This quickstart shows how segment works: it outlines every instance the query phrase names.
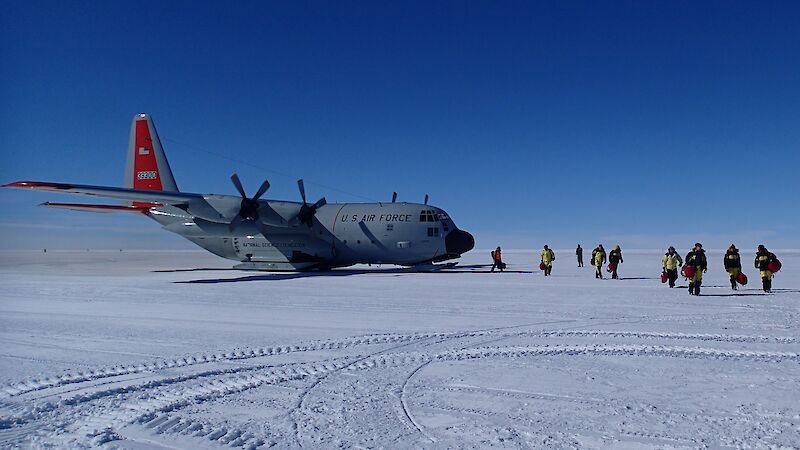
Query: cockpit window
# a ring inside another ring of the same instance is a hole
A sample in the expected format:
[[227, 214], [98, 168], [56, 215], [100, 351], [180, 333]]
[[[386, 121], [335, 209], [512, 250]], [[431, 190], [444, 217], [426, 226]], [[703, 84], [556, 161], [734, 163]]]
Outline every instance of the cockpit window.
[[431, 210], [422, 210], [420, 214], [420, 222], [434, 222], [436, 221], [436, 217], [433, 211]]

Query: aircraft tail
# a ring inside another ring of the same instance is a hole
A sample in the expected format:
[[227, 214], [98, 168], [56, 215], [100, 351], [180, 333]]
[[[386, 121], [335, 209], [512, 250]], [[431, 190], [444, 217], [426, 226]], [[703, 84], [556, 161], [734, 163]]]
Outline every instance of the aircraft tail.
[[125, 175], [125, 187], [131, 189], [179, 192], [178, 188], [151, 117], [143, 113], [135, 115], [131, 128]]

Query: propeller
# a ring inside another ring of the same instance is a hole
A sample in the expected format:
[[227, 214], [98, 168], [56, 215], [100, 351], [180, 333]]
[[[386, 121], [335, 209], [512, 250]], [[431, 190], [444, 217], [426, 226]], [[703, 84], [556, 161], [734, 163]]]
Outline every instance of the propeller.
[[301, 223], [311, 227], [313, 223], [313, 218], [316, 213], [317, 209], [327, 204], [327, 200], [323, 197], [310, 206], [307, 202], [303, 179], [298, 179], [297, 183], [303, 203], [297, 215], [293, 221]]
[[395, 203], [397, 198], [397, 192], [393, 192], [392, 197], [392, 203]]
[[239, 212], [233, 219], [229, 225], [230, 230], [235, 229], [241, 222], [246, 220], [253, 221], [257, 221], [259, 218], [259, 198], [270, 188], [270, 183], [266, 179], [262, 184], [256, 193], [252, 198], [248, 198], [245, 192], [241, 182], [237, 174], [235, 173], [230, 177], [233, 183], [242, 198]]
[[428, 204], [429, 196], [428, 194], [425, 194], [424, 200], [424, 204], [426, 205]]

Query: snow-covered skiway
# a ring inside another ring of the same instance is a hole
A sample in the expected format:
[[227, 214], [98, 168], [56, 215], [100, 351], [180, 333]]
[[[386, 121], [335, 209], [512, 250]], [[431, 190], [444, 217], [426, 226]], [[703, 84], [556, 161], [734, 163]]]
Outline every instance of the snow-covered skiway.
[[[326, 273], [264, 274], [225, 269], [227, 262], [201, 252], [91, 252], [0, 252], [0, 447], [238, 448], [355, 446], [396, 448], [518, 447], [594, 448], [799, 447], [800, 438], [800, 253], [775, 251], [785, 265], [774, 281], [775, 294], [761, 294], [756, 269], [745, 269], [751, 284], [732, 293], [721, 266], [721, 254], [709, 252], [710, 268], [700, 297], [661, 285], [659, 252], [625, 252], [619, 281], [594, 279], [592, 267], [576, 268], [571, 251], [559, 251], [552, 277], [542, 277], [533, 252], [504, 252], [510, 272], [485, 274], [488, 252], [472, 251], [454, 270], [430, 273], [375, 267]], [[742, 253], [747, 268], [752, 256]]]

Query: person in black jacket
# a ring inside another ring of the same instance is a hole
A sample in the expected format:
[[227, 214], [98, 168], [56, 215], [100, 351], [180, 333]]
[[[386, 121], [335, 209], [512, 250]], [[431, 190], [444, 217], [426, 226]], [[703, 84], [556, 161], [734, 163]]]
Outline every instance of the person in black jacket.
[[701, 243], [696, 243], [692, 251], [687, 254], [685, 258], [685, 265], [689, 266], [693, 266], [695, 271], [693, 276], [689, 280], [689, 284], [688, 288], [691, 295], [700, 295], [700, 287], [702, 283], [702, 276], [707, 270], [707, 259]]
[[768, 293], [771, 292], [773, 272], [769, 270], [769, 264], [777, 259], [774, 253], [769, 252], [764, 245], [758, 245], [757, 251], [754, 263], [755, 268], [759, 269], [762, 282], [763, 291]]
[[738, 290], [737, 283], [737, 279], [741, 270], [741, 263], [739, 251], [734, 244], [731, 244], [724, 257], [724, 267], [730, 277], [731, 288], [734, 290]]
[[624, 262], [622, 257], [620, 245], [616, 245], [609, 253], [608, 258], [610, 265], [612, 265], [612, 279], [618, 279], [618, 274], [617, 272], [619, 264]]
[[583, 248], [582, 248], [579, 243], [576, 249], [576, 253], [578, 265], [578, 267], [584, 267], [583, 256]]

